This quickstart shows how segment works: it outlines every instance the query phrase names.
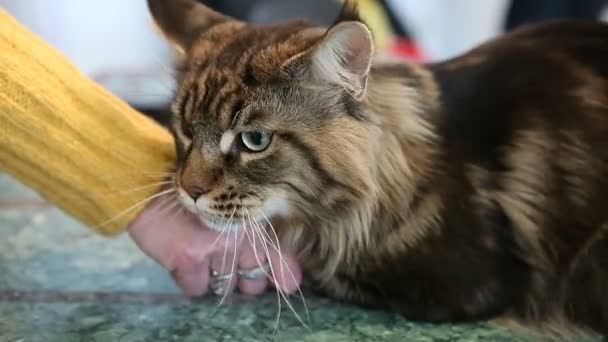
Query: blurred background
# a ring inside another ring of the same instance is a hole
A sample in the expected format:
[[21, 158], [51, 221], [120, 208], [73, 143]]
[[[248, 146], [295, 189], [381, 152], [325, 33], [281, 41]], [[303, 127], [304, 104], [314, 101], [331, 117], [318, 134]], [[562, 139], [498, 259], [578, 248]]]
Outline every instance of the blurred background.
[[[173, 93], [174, 85], [172, 74], [172, 51], [152, 27], [145, 0], [115, 0], [93, 1], [71, 0], [0, 0], [0, 5], [27, 26], [65, 54], [86, 74], [135, 107], [165, 124], [168, 117], [167, 109]], [[556, 18], [583, 18], [593, 20], [608, 20], [608, 0], [602, 0], [357, 0], [363, 17], [371, 27], [380, 51], [386, 55], [406, 60], [422, 62], [442, 60], [455, 56], [495, 36], [523, 25]], [[338, 0], [200, 0], [205, 4], [221, 12], [243, 20], [258, 23], [270, 23], [297, 17], [305, 17], [319, 24], [330, 25], [340, 9], [342, 3]]]

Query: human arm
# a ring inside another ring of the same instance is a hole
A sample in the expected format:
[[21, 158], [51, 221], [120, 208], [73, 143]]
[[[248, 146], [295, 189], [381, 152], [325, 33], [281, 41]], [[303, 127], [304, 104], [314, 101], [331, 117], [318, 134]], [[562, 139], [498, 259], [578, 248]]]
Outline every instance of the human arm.
[[[105, 235], [116, 235], [128, 227], [130, 234], [143, 251], [171, 271], [179, 285], [190, 295], [203, 294], [207, 290], [209, 260], [219, 245], [212, 246], [218, 234], [183, 216], [172, 217], [162, 210], [152, 198], [159, 195], [160, 183], [174, 164], [174, 146], [170, 134], [156, 123], [139, 113], [87, 78], [59, 53], [18, 23], [0, 8], [0, 113], [0, 170], [7, 172], [37, 191], [46, 199], [86, 225]], [[237, 248], [240, 266], [245, 267], [252, 261], [253, 248], [245, 241]], [[289, 292], [295, 289], [292, 277], [277, 275], [279, 287]], [[245, 283], [240, 286], [244, 292], [256, 294], [265, 282]], [[286, 263], [291, 263], [296, 280], [299, 284], [299, 272], [293, 258], [285, 256]], [[277, 260], [279, 254], [270, 250], [271, 260]]]

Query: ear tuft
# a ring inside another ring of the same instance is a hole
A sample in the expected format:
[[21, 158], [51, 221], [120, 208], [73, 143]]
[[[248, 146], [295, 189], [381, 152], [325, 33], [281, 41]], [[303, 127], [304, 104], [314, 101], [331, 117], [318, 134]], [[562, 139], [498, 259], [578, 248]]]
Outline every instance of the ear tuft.
[[312, 60], [312, 71], [315, 78], [342, 87], [358, 100], [362, 98], [366, 89], [367, 79], [374, 53], [372, 33], [364, 23], [355, 21], [345, 21], [337, 24], [331, 28], [323, 39], [318, 45], [313, 53]]
[[218, 13], [194, 0], [147, 0], [148, 6], [151, 14], [157, 26], [166, 37], [170, 41], [175, 45], [177, 49], [183, 51], [187, 50], [200, 34], [214, 25], [231, 19]]
[[352, 0], [345, 0], [340, 13], [334, 22], [333, 26], [334, 26], [342, 22], [352, 21], [359, 22], [363, 22], [359, 14], [358, 7], [356, 1]]

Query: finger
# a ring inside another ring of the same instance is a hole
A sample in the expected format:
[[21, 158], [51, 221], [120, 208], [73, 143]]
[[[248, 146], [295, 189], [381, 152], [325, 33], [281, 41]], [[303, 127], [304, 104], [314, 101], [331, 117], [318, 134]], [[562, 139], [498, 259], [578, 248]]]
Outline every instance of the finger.
[[163, 211], [159, 203], [151, 203], [132, 223], [129, 227], [129, 233], [140, 249], [147, 255], [169, 270], [180, 268], [185, 259], [191, 258], [204, 259], [210, 252], [210, 241], [214, 241], [217, 233], [208, 229], [198, 220], [182, 211], [172, 212]]
[[[238, 263], [238, 256], [234, 246], [234, 237], [224, 238], [222, 237], [218, 244], [220, 245], [222, 250], [214, 252], [210, 257], [210, 266], [211, 272], [217, 274], [221, 278], [231, 274], [231, 277], [222, 282], [224, 284], [218, 289], [212, 289], [216, 295], [222, 295], [233, 292], [236, 288], [238, 284], [238, 278], [236, 274]], [[213, 276], [211, 277], [210, 282], [214, 281]]]
[[270, 264], [273, 271], [273, 276], [271, 279], [273, 285], [287, 294], [293, 294], [299, 290], [302, 280], [302, 270], [296, 258], [292, 254], [285, 252], [281, 255], [274, 249], [270, 249]]
[[[248, 233], [243, 243], [240, 248], [239, 265], [239, 270], [249, 270], [257, 268], [265, 264], [267, 260], [264, 250], [262, 242], [255, 234]], [[239, 289], [243, 294], [252, 295], [257, 295], [263, 293], [266, 289], [268, 285], [268, 276], [262, 276], [257, 279], [246, 279], [242, 277], [239, 280]]]
[[174, 269], [171, 273], [176, 283], [188, 296], [195, 297], [201, 296], [207, 293], [209, 282], [209, 261], [204, 261], [181, 267]]

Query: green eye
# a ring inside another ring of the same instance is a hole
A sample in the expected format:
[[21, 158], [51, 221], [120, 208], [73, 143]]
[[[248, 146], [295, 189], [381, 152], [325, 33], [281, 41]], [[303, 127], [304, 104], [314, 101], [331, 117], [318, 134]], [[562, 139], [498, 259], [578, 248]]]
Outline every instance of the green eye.
[[241, 132], [241, 139], [246, 148], [253, 152], [261, 152], [265, 150], [270, 144], [272, 137], [272, 133], [267, 132], [263, 131], [250, 131], [246, 132]]

